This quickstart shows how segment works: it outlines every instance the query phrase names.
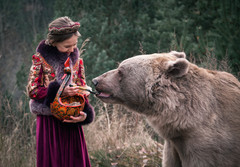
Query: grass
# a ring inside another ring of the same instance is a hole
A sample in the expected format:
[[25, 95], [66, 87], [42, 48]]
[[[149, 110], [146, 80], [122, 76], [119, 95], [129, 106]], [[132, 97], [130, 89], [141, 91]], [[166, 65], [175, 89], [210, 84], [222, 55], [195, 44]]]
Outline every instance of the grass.
[[91, 156], [91, 161], [93, 166], [107, 167], [111, 166], [115, 166], [122, 167], [129, 166], [133, 167], [146, 166], [153, 167], [160, 166], [161, 162], [162, 152], [162, 144], [159, 143], [157, 139], [153, 139], [155, 135], [152, 129], [148, 127], [143, 117], [127, 111], [128, 110], [119, 105], [109, 105], [102, 103], [99, 101], [96, 103], [103, 107], [99, 107], [99, 113], [96, 118], [94, 122], [89, 126], [85, 126], [84, 129], [89, 152]]
[[27, 167], [31, 167], [35, 166], [35, 160], [36, 162], [35, 153], [35, 117], [26, 110], [27, 106], [26, 99], [28, 98], [17, 100], [13, 103], [12, 99], [7, 97], [0, 94], [0, 104], [1, 110], [0, 115], [1, 119], [0, 124], [0, 166], [15, 167], [20, 167], [22, 166]]

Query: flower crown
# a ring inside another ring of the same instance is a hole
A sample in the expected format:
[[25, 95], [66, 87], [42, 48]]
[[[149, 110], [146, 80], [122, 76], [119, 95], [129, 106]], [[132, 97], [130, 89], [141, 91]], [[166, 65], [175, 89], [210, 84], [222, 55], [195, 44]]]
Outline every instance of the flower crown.
[[69, 34], [77, 32], [80, 26], [80, 23], [79, 22], [75, 22], [73, 25], [60, 27], [50, 27], [49, 29], [49, 33], [52, 35], [58, 35]]

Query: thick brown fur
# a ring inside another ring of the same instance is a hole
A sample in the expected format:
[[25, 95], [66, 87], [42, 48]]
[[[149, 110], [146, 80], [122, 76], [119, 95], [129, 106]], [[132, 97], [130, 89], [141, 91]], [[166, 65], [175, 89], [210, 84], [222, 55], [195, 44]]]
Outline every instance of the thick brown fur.
[[106, 103], [115, 103], [122, 104], [135, 111], [146, 116], [147, 120], [160, 136], [165, 139], [164, 146], [163, 163], [163, 167], [240, 167], [240, 82], [232, 75], [225, 72], [207, 70], [199, 67], [187, 61], [183, 52], [172, 52], [137, 56], [124, 60], [117, 69], [109, 71], [94, 79], [93, 82], [100, 94], [97, 96]]

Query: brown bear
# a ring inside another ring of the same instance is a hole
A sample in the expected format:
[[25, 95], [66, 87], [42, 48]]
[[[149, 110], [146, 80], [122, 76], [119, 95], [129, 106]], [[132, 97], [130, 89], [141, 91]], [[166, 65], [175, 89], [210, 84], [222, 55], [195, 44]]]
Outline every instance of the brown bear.
[[122, 104], [139, 113], [144, 114], [151, 125], [164, 140], [163, 162], [162, 160], [163, 167], [240, 167], [240, 82], [232, 75], [226, 72], [214, 71], [208, 70], [191, 63], [187, 60], [184, 52], [179, 52], [173, 51], [169, 53], [161, 53], [146, 55], [135, 56], [125, 60], [121, 63], [118, 68], [107, 72], [98, 77], [94, 78], [92, 81], [96, 89], [100, 93], [96, 96], [106, 103], [115, 103]]

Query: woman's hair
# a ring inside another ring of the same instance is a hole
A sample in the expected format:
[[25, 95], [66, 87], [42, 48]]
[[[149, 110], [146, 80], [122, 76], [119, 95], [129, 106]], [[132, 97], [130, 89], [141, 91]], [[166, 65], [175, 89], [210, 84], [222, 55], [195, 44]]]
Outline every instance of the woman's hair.
[[74, 35], [79, 36], [81, 36], [79, 32], [78, 33], [79, 26], [80, 28], [80, 23], [78, 22], [73, 22], [69, 17], [65, 16], [66, 17], [61, 17], [56, 19], [49, 24], [49, 31], [47, 35], [47, 38], [45, 42], [46, 44], [51, 45], [54, 43], [61, 42], [70, 38]]

